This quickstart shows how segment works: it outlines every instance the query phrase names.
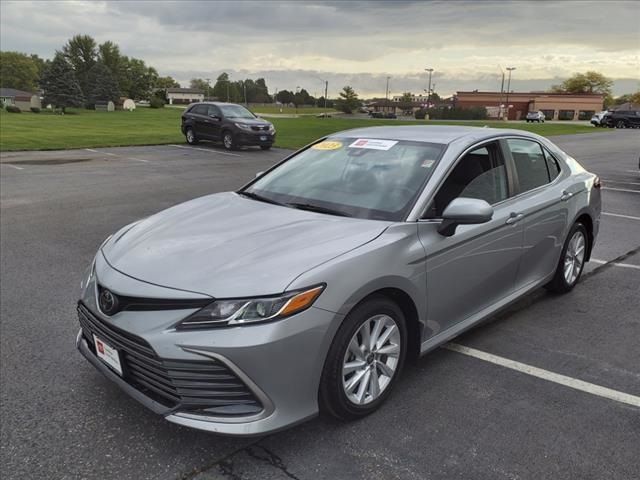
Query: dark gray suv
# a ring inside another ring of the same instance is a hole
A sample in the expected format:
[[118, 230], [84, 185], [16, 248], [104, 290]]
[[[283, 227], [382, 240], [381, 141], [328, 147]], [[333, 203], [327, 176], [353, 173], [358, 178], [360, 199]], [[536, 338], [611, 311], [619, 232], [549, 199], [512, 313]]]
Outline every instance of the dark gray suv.
[[270, 123], [258, 117], [244, 107], [236, 104], [215, 102], [202, 102], [190, 105], [185, 111], [182, 116], [181, 130], [189, 144], [197, 144], [200, 140], [221, 141], [225, 148], [231, 150], [241, 146], [259, 146], [264, 150], [270, 149], [275, 140], [275, 127]]

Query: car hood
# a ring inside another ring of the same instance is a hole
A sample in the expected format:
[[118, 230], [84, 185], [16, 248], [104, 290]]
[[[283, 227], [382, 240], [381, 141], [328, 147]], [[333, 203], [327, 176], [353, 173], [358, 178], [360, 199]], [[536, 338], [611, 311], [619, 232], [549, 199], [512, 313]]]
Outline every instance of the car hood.
[[289, 208], [256, 201], [228, 192], [199, 198], [176, 206], [121, 229], [102, 248], [103, 256], [113, 268], [136, 279], [162, 286], [205, 294], [219, 298], [225, 298], [275, 294], [283, 291], [297, 276], [316, 266], [362, 245], [379, 236], [389, 226], [386, 222], [340, 217]]
[[228, 117], [228, 120], [232, 121], [232, 122], [245, 124], [249, 125], [253, 125], [266, 126], [271, 125], [271, 123], [261, 118], [238, 118]]

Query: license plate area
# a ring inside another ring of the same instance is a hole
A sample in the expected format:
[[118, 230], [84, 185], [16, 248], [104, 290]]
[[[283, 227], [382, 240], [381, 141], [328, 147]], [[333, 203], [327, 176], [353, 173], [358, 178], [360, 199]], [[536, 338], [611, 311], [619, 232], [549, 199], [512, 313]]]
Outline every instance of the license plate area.
[[115, 371], [121, 376], [123, 375], [122, 367], [118, 350], [112, 347], [102, 340], [93, 333], [93, 336], [96, 354], [101, 360]]

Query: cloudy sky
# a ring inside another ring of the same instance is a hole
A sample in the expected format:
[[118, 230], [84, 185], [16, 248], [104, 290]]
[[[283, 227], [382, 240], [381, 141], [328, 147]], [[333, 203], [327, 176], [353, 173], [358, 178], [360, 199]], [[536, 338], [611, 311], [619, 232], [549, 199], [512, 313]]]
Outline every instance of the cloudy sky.
[[513, 65], [512, 91], [543, 90], [574, 73], [595, 70], [615, 79], [614, 94], [619, 95], [640, 89], [640, 1], [401, 1], [231, 1], [19, 1], [0, 1], [0, 49], [35, 53], [49, 59], [74, 33], [91, 34], [98, 42], [113, 40], [124, 54], [143, 59], [163, 75], [170, 75], [186, 86], [192, 77], [213, 78], [225, 70], [235, 79], [264, 76], [271, 91], [304, 87], [313, 95], [321, 95], [323, 79], [329, 80], [329, 94], [334, 97], [343, 85], [352, 85], [361, 96], [384, 95], [387, 75], [393, 95], [408, 91], [419, 93], [427, 87], [425, 68], [433, 68], [434, 89], [444, 96], [459, 90], [494, 90], [500, 87], [501, 69]]

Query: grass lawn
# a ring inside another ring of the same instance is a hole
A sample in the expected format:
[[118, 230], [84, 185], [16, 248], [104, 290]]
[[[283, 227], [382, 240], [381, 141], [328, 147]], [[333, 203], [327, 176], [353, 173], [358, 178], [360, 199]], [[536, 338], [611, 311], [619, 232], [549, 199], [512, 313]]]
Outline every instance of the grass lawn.
[[[47, 112], [36, 114], [29, 112], [14, 114], [0, 111], [0, 151], [31, 150], [41, 150], [177, 143], [185, 143], [180, 128], [181, 109], [166, 108], [162, 109], [139, 108], [132, 112], [120, 111], [107, 113], [84, 110], [72, 111], [65, 115], [57, 115]], [[531, 131], [547, 136], [602, 131], [591, 126], [573, 124], [569, 122], [561, 124], [529, 124], [522, 122], [457, 122], [433, 121], [421, 122], [375, 119], [365, 119], [300, 117], [302, 118], [270, 118], [278, 130], [276, 146], [294, 149], [303, 146], [320, 137], [337, 131], [366, 126], [389, 125], [450, 124], [480, 126], [506, 127]]]

